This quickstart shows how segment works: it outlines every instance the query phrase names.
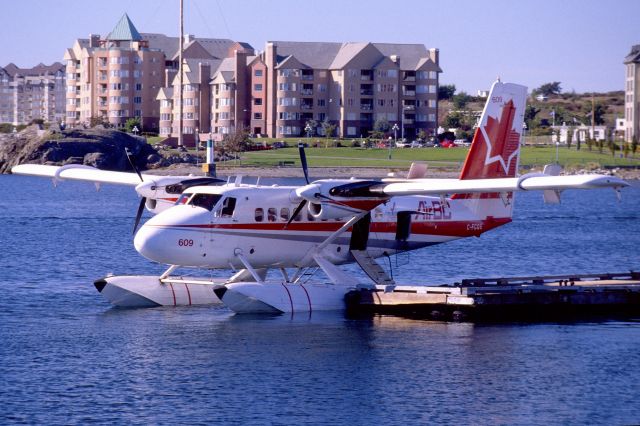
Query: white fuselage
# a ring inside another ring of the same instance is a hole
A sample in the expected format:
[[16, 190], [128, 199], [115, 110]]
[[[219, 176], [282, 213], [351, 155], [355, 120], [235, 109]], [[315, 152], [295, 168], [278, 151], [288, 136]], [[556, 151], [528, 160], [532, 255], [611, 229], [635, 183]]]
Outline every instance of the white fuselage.
[[[301, 200], [295, 194], [296, 187], [226, 185], [221, 187], [195, 187], [188, 190], [176, 205], [158, 214], [143, 225], [136, 235], [134, 242], [136, 249], [148, 259], [164, 264], [209, 268], [242, 268], [241, 255], [255, 268], [285, 267], [299, 267], [316, 247], [342, 227], [349, 218], [328, 219], [318, 220], [311, 215], [309, 205], [288, 225], [291, 215]], [[371, 210], [371, 224], [366, 248], [373, 257], [445, 242], [464, 237], [477, 236], [488, 230], [509, 222], [511, 217], [511, 199], [504, 200], [497, 196], [460, 198], [446, 198], [423, 196], [403, 196], [391, 198]], [[322, 249], [321, 255], [336, 264], [352, 261], [350, 254], [351, 231], [350, 228]]]

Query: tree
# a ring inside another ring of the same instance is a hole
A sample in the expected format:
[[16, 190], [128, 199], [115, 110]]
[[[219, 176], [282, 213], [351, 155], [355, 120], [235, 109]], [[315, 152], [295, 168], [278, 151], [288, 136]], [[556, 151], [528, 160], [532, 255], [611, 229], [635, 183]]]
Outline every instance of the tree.
[[142, 132], [142, 129], [139, 118], [129, 118], [125, 123], [124, 127], [126, 132], [131, 133], [132, 133], [134, 128], [137, 128], [138, 132], [138, 133]]
[[375, 122], [373, 127], [374, 131], [382, 133], [387, 133], [391, 127], [390, 123], [389, 122], [386, 118], [380, 118], [375, 121]]
[[532, 105], [527, 105], [525, 110], [524, 119], [528, 129], [532, 129], [536, 127], [537, 127], [537, 123], [535, 121], [536, 116], [540, 111], [541, 109], [536, 107]]
[[326, 139], [330, 138], [333, 134], [336, 128], [336, 125], [327, 120], [325, 120], [321, 125], [323, 129]]
[[552, 82], [550, 83], [546, 83], [542, 85], [538, 88], [533, 90], [533, 94], [541, 94], [545, 96], [556, 95], [561, 94], [562, 90], [560, 86], [561, 82]]
[[448, 100], [452, 98], [455, 93], [456, 89], [455, 85], [451, 84], [452, 85], [440, 85], [438, 88], [438, 100]]
[[581, 142], [580, 131], [576, 132], [576, 150], [579, 151], [580, 151], [581, 147]]
[[424, 129], [420, 129], [417, 136], [419, 140], [426, 141], [427, 137], [428, 136], [426, 131]]
[[457, 110], [463, 109], [466, 107], [467, 103], [471, 101], [471, 96], [470, 96], [465, 92], [461, 92], [457, 94], [456, 94], [451, 98], [454, 106]]
[[600, 103], [596, 103], [593, 107], [591, 102], [585, 102], [582, 107], [582, 109], [585, 118], [585, 122], [591, 124], [592, 114], [593, 113], [595, 125], [602, 125], [605, 123], [604, 116], [606, 114], [608, 107]]
[[631, 151], [634, 157], [638, 146], [638, 139], [636, 135], [634, 135], [632, 139], [631, 146]]
[[241, 128], [240, 130], [233, 133], [227, 135], [224, 141], [225, 150], [233, 154], [235, 158], [239, 157], [238, 153], [245, 151], [249, 142], [249, 128]]
[[462, 120], [463, 119], [462, 115], [458, 112], [452, 112], [454, 113], [449, 113], [445, 118], [443, 122], [443, 126], [448, 129], [451, 128], [457, 128], [461, 126]]
[[310, 136], [313, 136], [317, 130], [318, 125], [319, 125], [317, 120], [311, 119], [310, 119], [306, 121], [305, 126], [305, 130], [307, 127], [311, 129], [310, 133], [309, 131]]

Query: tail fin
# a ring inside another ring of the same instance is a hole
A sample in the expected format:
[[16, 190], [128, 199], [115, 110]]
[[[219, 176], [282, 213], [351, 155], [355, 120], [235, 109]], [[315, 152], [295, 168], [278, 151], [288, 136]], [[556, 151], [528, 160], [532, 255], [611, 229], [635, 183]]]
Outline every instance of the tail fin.
[[493, 84], [473, 139], [472, 145], [465, 161], [461, 174], [459, 179], [473, 179], [515, 177], [517, 173], [520, 154], [520, 139], [524, 116], [527, 90], [525, 86], [497, 81]]

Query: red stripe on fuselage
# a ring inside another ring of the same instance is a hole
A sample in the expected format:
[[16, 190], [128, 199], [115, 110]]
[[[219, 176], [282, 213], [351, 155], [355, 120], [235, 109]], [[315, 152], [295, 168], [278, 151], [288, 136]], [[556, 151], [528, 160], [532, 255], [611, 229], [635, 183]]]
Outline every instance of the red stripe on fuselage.
[[[490, 217], [484, 220], [466, 221], [416, 221], [411, 223], [411, 233], [419, 235], [437, 235], [463, 237], [474, 236], [508, 223], [512, 221], [511, 217], [499, 218]], [[229, 230], [246, 231], [276, 231], [290, 234], [296, 232], [333, 232], [339, 229], [343, 224], [342, 222], [306, 222], [304, 223], [292, 223], [286, 228], [284, 223], [207, 224], [166, 226], [170, 228], [193, 229]], [[370, 233], [395, 233], [397, 228], [397, 222], [371, 222]]]

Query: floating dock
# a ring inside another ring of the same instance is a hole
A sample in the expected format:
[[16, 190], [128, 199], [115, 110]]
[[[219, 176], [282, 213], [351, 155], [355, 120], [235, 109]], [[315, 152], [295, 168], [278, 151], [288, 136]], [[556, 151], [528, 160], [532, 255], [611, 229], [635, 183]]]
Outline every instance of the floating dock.
[[465, 279], [458, 283], [433, 286], [379, 286], [375, 289], [360, 289], [349, 292], [345, 298], [348, 310], [353, 313], [380, 313], [452, 321], [486, 321], [518, 320], [531, 321], [568, 318], [601, 316], [606, 317], [640, 315], [640, 272], [618, 273], [497, 278], [483, 278]]

